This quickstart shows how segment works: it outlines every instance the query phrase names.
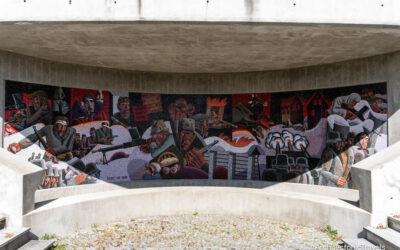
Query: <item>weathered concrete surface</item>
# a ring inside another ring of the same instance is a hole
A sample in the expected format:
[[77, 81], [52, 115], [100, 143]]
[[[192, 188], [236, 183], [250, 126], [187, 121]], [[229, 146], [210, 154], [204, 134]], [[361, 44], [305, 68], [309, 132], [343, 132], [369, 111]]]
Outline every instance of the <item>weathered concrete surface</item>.
[[247, 23], [243, 24], [221, 23], [216, 24], [192, 23], [35, 23], [31, 24], [0, 24], [0, 50], [8, 51], [58, 62], [139, 71], [158, 72], [206, 73], [262, 71], [295, 68], [338, 62], [378, 55], [400, 50], [400, 27], [395, 27], [319, 25], [303, 25]]
[[400, 161], [400, 142], [397, 142], [386, 149], [358, 163], [351, 168], [351, 173], [360, 191], [360, 208], [372, 213], [372, 226], [375, 226], [379, 224], [387, 225], [387, 215], [400, 214], [400, 173], [399, 169]]
[[242, 216], [264, 216], [279, 221], [324, 227], [329, 224], [345, 237], [356, 237], [362, 230], [363, 226], [369, 225], [371, 217], [369, 213], [338, 198], [279, 190], [259, 189], [224, 187], [175, 187], [129, 189], [85, 194], [60, 198], [44, 205], [24, 216], [24, 225], [31, 227], [33, 234], [42, 235], [49, 232], [62, 235], [75, 230], [89, 227], [94, 224], [108, 223], [133, 218], [163, 215], [192, 214], [196, 212], [203, 214], [216, 214]]
[[248, 188], [280, 192], [281, 191], [295, 192], [333, 197], [352, 202], [358, 202], [359, 198], [359, 194], [358, 190], [338, 188], [324, 186], [308, 185], [293, 183], [281, 182], [281, 183], [261, 181], [229, 180], [198, 180], [194, 179], [174, 180], [169, 180], [137, 181], [117, 183], [101, 183], [89, 185], [80, 185], [76, 186], [62, 187], [55, 189], [44, 189], [36, 191], [35, 196], [35, 201], [36, 203], [75, 195], [111, 191], [115, 190], [134, 189], [140, 188], [163, 187], [196, 186], [227, 187]]
[[395, 53], [390, 59], [387, 65], [387, 71], [386, 76], [387, 74], [388, 90], [387, 88], [388, 96], [388, 104], [389, 120], [388, 124], [389, 144], [392, 144], [400, 140], [400, 80], [400, 53]]
[[21, 217], [34, 209], [34, 202], [35, 196], [34, 194], [40, 184], [41, 178], [43, 174], [42, 169], [30, 163], [3, 149], [0, 149], [0, 214], [5, 215], [7, 220], [7, 227], [21, 227], [23, 222]]
[[353, 23], [387, 25], [400, 25], [400, 3], [396, 0], [375, 1], [355, 0], [350, 1], [344, 0], [327, 0], [323, 1], [317, 0], [221, 0], [102, 0], [42, 0], [38, 1], [32, 0], [21, 1], [9, 0], [2, 0], [0, 4], [0, 21], [112, 21], [134, 21], [138, 20], [145, 21], [197, 21], [220, 22], [234, 21], [241, 22], [269, 22], [344, 23]]

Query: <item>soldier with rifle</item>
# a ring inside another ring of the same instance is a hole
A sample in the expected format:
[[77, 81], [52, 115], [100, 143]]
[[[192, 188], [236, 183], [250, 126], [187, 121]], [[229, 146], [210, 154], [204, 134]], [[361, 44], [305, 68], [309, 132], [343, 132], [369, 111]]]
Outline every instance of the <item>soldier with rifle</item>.
[[201, 169], [208, 173], [209, 166], [201, 150], [207, 146], [200, 134], [196, 131], [195, 124], [195, 120], [190, 118], [184, 118], [180, 120], [177, 138], [178, 138], [180, 150], [184, 155], [184, 157], [186, 164], [195, 168]]
[[105, 122], [102, 122], [101, 127], [100, 129], [96, 130], [97, 141], [102, 144], [104, 144], [111, 145], [113, 140], [115, 136], [113, 136], [112, 131], [113, 130], [109, 127], [109, 123], [107, 121], [103, 121]]
[[[56, 159], [60, 160], [67, 161], [73, 158], [71, 151], [73, 147], [76, 130], [74, 128], [68, 127], [68, 118], [64, 116], [57, 116], [55, 120], [55, 125], [48, 125], [37, 131], [34, 126], [35, 133], [28, 136], [17, 143], [11, 143], [8, 148], [9, 151], [15, 153], [32, 145], [38, 140], [42, 143], [45, 148], [46, 152], [46, 156], [50, 159]], [[43, 137], [46, 137], [46, 141], [45, 141]]]

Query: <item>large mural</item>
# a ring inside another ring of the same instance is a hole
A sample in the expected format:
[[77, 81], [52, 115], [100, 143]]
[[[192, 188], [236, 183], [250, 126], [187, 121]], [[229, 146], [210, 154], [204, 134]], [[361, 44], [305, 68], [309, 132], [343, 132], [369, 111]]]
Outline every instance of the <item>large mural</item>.
[[386, 83], [381, 83], [341, 88], [295, 92], [222, 95], [174, 95], [142, 93], [129, 93], [57, 87], [26, 83], [6, 81], [6, 99], [4, 141], [6, 149], [45, 169], [40, 188], [48, 188], [102, 182], [121, 182], [135, 180], [179, 179], [233, 179], [275, 181], [288, 181], [309, 184], [351, 188], [356, 188], [350, 173], [351, 166], [387, 146], [387, 116]]

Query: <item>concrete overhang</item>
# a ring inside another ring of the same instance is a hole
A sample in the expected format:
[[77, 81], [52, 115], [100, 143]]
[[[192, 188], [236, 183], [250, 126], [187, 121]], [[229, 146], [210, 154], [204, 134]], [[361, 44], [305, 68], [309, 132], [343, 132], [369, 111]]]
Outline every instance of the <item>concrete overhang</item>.
[[302, 67], [331, 63], [393, 52], [400, 50], [400, 1], [396, 0], [369, 1], [361, 0], [292, 0], [161, 0], [41, 0], [2, 0], [0, 4], [0, 50], [4, 50], [59, 62], [138, 71], [196, 73], [239, 72], [263, 71]]

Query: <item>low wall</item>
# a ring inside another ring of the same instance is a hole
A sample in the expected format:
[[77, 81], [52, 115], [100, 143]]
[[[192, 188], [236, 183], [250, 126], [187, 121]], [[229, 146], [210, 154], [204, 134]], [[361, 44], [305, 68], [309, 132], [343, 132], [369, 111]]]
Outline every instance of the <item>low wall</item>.
[[373, 214], [372, 226], [383, 225], [387, 225], [387, 215], [400, 215], [400, 173], [399, 169], [400, 157], [400, 142], [398, 142], [377, 154], [370, 157], [365, 160], [358, 163], [352, 168], [352, 177], [354, 175], [360, 189], [360, 208], [361, 208]]
[[[24, 225], [30, 227], [33, 233], [40, 236], [46, 233], [55, 233], [61, 235], [80, 229], [87, 228], [94, 224], [110, 223], [134, 218], [165, 215], [193, 214], [195, 212], [202, 214], [218, 214], [228, 216], [263, 216], [273, 220], [319, 227], [325, 227], [329, 224], [345, 237], [355, 237], [362, 231], [362, 227], [370, 224], [370, 214], [343, 200], [335, 197], [295, 192], [297, 186], [293, 186], [290, 191], [283, 189], [264, 189], [225, 187], [180, 187], [145, 188], [137, 189], [124, 189], [102, 192], [84, 194], [59, 198], [44, 205], [24, 216]], [[314, 187], [316, 191], [320, 187]]]
[[296, 192], [308, 194], [320, 195], [337, 198], [351, 202], [357, 203], [359, 199], [359, 191], [352, 189], [336, 188], [324, 186], [307, 185], [294, 183], [282, 182], [255, 181], [237, 180], [200, 180], [192, 179], [174, 180], [169, 180], [137, 181], [114, 183], [101, 183], [89, 185], [82, 185], [63, 187], [52, 189], [47, 189], [37, 190], [35, 193], [35, 202], [38, 203], [45, 202], [59, 198], [83, 194], [113, 191], [118, 190], [148, 188], [171, 187], [191, 187], [195, 186], [214, 187], [221, 187], [244, 188], [264, 190], [279, 192], [281, 191]]
[[0, 149], [0, 215], [6, 216], [7, 226], [21, 227], [23, 223], [22, 216], [34, 209], [34, 199], [35, 201], [34, 193], [40, 184], [40, 180], [43, 174], [43, 170], [36, 166], [10, 153], [3, 149]]

